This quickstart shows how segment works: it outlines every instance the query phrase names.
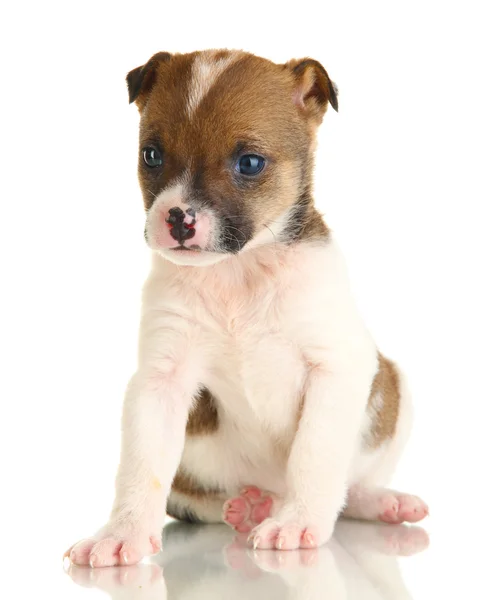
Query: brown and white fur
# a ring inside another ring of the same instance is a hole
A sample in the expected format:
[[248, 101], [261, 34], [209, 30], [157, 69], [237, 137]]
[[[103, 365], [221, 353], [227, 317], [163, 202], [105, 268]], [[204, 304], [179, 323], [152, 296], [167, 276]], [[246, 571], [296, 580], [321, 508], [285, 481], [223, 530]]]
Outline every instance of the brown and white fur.
[[[279, 65], [247, 53], [222, 50], [179, 54], [159, 53], [127, 76], [130, 97], [141, 113], [139, 175], [146, 211], [145, 239], [153, 250], [151, 272], [144, 286], [138, 365], [125, 396], [121, 460], [116, 482], [116, 498], [109, 522], [96, 535], [73, 546], [67, 553], [74, 563], [95, 566], [134, 563], [159, 549], [167, 499], [168, 513], [180, 519], [207, 522], [225, 521], [239, 531], [250, 533], [249, 542], [256, 548], [296, 549], [321, 545], [330, 538], [338, 515], [387, 522], [418, 521], [428, 513], [421, 499], [386, 489], [409, 433], [411, 417], [410, 397], [402, 372], [379, 352], [352, 300], [342, 254], [312, 200], [312, 174], [316, 132], [329, 103], [337, 109], [337, 91], [321, 64], [308, 58]], [[264, 167], [256, 174], [241, 173], [241, 156], [262, 156]], [[162, 159], [149, 167], [146, 159]]]

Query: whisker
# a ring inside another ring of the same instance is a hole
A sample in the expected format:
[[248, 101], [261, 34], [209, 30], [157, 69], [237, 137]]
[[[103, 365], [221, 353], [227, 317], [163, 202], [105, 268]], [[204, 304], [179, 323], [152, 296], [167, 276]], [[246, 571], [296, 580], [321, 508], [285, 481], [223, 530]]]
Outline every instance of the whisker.
[[239, 229], [231, 226], [225, 225], [224, 229], [224, 233], [231, 239], [233, 239], [238, 243], [239, 249], [240, 251], [242, 247], [239, 239], [234, 235], [227, 231], [225, 230], [229, 229], [233, 229], [238, 232], [242, 234], [245, 244], [247, 240], [247, 239], [244, 233]]
[[272, 230], [268, 225], [265, 225], [265, 226], [271, 233], [274, 239], [274, 243], [276, 244], [277, 243], [277, 239], [275, 234]]
[[232, 239], [236, 241], [238, 245], [238, 250], [240, 251], [242, 247], [240, 241], [234, 235], [230, 234], [228, 234], [228, 236], [230, 240]]

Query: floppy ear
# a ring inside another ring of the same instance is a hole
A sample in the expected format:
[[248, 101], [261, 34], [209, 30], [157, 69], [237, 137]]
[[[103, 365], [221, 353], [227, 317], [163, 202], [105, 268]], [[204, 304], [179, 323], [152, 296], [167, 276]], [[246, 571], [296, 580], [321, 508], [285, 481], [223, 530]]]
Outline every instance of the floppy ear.
[[147, 63], [130, 71], [126, 77], [129, 95], [129, 103], [137, 102], [140, 109], [142, 104], [141, 100], [150, 92], [154, 84], [158, 65], [162, 61], [167, 61], [171, 59], [171, 54], [164, 52], [159, 52], [152, 56]]
[[299, 60], [295, 59], [288, 62], [285, 66], [290, 69], [295, 80], [294, 102], [301, 110], [306, 112], [308, 115], [321, 121], [323, 116], [327, 109], [328, 103], [338, 112], [338, 90], [335, 84], [331, 81], [327, 72], [323, 66], [317, 61], [309, 58]]

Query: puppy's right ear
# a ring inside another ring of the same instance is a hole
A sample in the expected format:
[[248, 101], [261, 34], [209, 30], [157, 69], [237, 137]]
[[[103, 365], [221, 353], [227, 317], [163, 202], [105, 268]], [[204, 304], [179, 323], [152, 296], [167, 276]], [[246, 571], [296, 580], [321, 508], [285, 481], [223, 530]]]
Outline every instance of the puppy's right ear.
[[136, 102], [140, 110], [141, 109], [148, 94], [151, 90], [155, 82], [157, 68], [160, 62], [171, 60], [171, 54], [164, 52], [159, 52], [152, 56], [147, 63], [130, 71], [126, 77], [129, 95], [129, 103]]

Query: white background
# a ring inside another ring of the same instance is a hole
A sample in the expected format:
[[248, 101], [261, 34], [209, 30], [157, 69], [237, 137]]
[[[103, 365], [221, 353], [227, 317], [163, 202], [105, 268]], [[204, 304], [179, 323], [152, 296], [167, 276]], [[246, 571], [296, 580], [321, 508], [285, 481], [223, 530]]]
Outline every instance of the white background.
[[308, 55], [323, 63], [340, 90], [338, 115], [330, 110], [319, 139], [316, 197], [344, 250], [358, 303], [382, 351], [399, 361], [410, 377], [417, 411], [414, 434], [394, 483], [427, 499], [432, 513], [425, 525], [431, 536], [431, 549], [405, 566], [404, 577], [415, 598], [454, 597], [451, 588], [477, 598], [496, 568], [498, 534], [499, 382], [499, 225], [500, 105], [498, 19], [493, 2], [430, 1], [234, 2], [149, 2], [32, 2], [2, 7], [0, 45], [1, 161], [0, 190], [2, 407], [1, 426], [2, 522], [0, 567], [11, 573], [2, 588], [16, 584], [9, 597], [28, 597], [46, 588], [56, 599], [88, 596], [61, 571], [60, 558], [65, 548], [103, 523], [110, 508], [119, 449], [119, 419], [123, 390], [134, 369], [141, 283], [147, 272], [149, 255], [143, 239], [144, 214], [136, 174], [138, 112], [128, 104], [124, 75], [159, 50], [181, 52], [214, 47], [241, 48], [280, 62]]

